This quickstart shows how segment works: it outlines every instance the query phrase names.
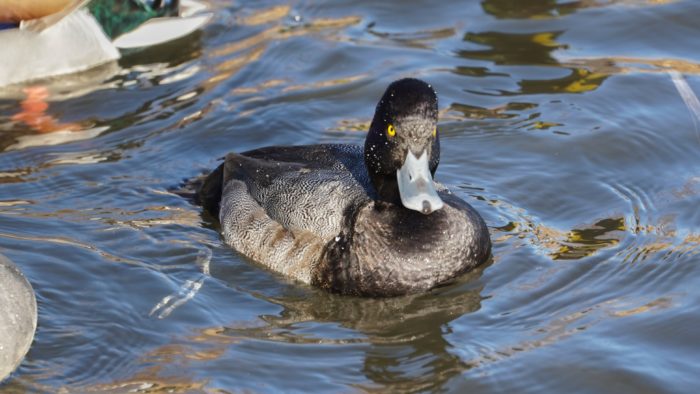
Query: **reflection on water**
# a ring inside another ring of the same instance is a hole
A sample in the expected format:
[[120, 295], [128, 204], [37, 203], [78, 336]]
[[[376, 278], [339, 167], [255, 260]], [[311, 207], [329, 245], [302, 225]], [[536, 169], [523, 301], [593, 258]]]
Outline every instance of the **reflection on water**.
[[[319, 292], [274, 298], [257, 295], [262, 301], [281, 307], [280, 312], [260, 316], [256, 322], [241, 322], [226, 326], [202, 328], [171, 343], [154, 349], [141, 356], [140, 362], [145, 368], [132, 376], [112, 383], [80, 388], [88, 392], [107, 392], [118, 389], [137, 389], [149, 392], [183, 392], [200, 389], [207, 384], [194, 377], [177, 376], [176, 371], [193, 370], [213, 365], [218, 368], [235, 362], [236, 348], [244, 348], [259, 343], [280, 347], [278, 356], [296, 357], [294, 347], [305, 346], [315, 348], [312, 359], [304, 361], [321, 366], [326, 361], [334, 365], [334, 346], [353, 348], [365, 354], [358, 370], [365, 378], [353, 386], [371, 391], [380, 388], [395, 390], [434, 390], [470, 367], [452, 352], [453, 345], [445, 339], [445, 330], [454, 319], [479, 309], [481, 288], [466, 284], [479, 278], [481, 270], [461, 279], [459, 289], [439, 290], [429, 294], [382, 300], [361, 299], [337, 296]], [[298, 368], [284, 360], [266, 360], [261, 362], [260, 368]], [[244, 378], [235, 369], [227, 373], [237, 378]], [[396, 354], [400, 354], [401, 362], [397, 363]], [[158, 367], [146, 367], [153, 364]]]
[[633, 6], [648, 5], [657, 5], [675, 2], [679, 0], [583, 0], [562, 2], [557, 0], [482, 0], [482, 4], [483, 10], [487, 13], [503, 19], [540, 19], [559, 18], [583, 9], [597, 7], [602, 7], [614, 5], [629, 5]]
[[554, 65], [559, 63], [551, 54], [557, 49], [566, 48], [566, 45], [558, 44], [556, 39], [562, 32], [543, 32], [528, 34], [521, 34], [494, 32], [486, 32], [482, 33], [466, 33], [463, 39], [467, 42], [489, 47], [488, 49], [476, 50], [458, 50], [458, 55], [467, 59], [484, 60], [500, 65]]
[[580, 93], [590, 91], [597, 89], [608, 76], [608, 75], [600, 73], [593, 73], [585, 69], [576, 68], [571, 70], [571, 74], [563, 78], [545, 81], [535, 80], [524, 80], [520, 82], [522, 88], [520, 93], [532, 94], [555, 93], [559, 92], [574, 93]]
[[[120, 60], [118, 67], [111, 64], [86, 73], [66, 76], [59, 79], [51, 79], [22, 88], [20, 93], [16, 93], [18, 87], [10, 87], [0, 94], [19, 94], [22, 99], [19, 107], [5, 126], [8, 130], [0, 135], [0, 150], [22, 149], [34, 146], [56, 145], [93, 138], [102, 134], [108, 130], [116, 131], [146, 118], [153, 102], [145, 102], [130, 113], [115, 111], [107, 118], [94, 116], [90, 113], [72, 113], [71, 116], [80, 116], [79, 121], [65, 121], [61, 119], [64, 106], [63, 101], [76, 98], [85, 102], [77, 104], [78, 108], [84, 107], [87, 100], [81, 97], [100, 90], [115, 88], [134, 91], [156, 85], [163, 85], [186, 79], [193, 76], [192, 67], [183, 68], [182, 64], [191, 61], [199, 56], [200, 44], [198, 37], [183, 39], [147, 50], [128, 53]], [[165, 103], [174, 110], [181, 109], [176, 106]], [[129, 107], [119, 105], [122, 111]], [[0, 103], [0, 111], [4, 107]]]
[[590, 255], [603, 248], [615, 246], [620, 240], [610, 235], [612, 233], [625, 231], [624, 218], [615, 218], [613, 219], [605, 219], [598, 221], [595, 225], [590, 228], [582, 229], [575, 229], [570, 232], [560, 249], [551, 257], [555, 260], [564, 260], [579, 259]]
[[580, 1], [561, 2], [556, 0], [483, 0], [481, 3], [485, 12], [499, 18], [508, 19], [512, 18], [521, 19], [532, 19], [551, 18], [564, 16], [588, 5], [597, 4], [597, 0], [589, 1], [584, 0]]
[[[0, 392], [276, 392], [280, 391], [623, 392], [691, 392], [695, 387], [699, 316], [700, 187], [698, 104], [700, 60], [696, 37], [700, 3], [692, 1], [612, 0], [549, 1], [475, 0], [461, 3], [211, 2], [217, 15], [203, 31], [166, 45], [126, 53], [118, 64], [67, 78], [45, 81], [26, 92], [19, 86], [0, 93], [0, 249], [21, 267], [37, 291], [39, 322], [36, 340], [24, 364]], [[378, 98], [389, 81], [406, 76], [423, 78], [435, 86], [440, 97], [441, 164], [436, 176], [483, 214], [494, 240], [493, 262], [450, 285], [422, 295], [380, 300], [334, 296], [284, 279], [224, 246], [212, 219], [182, 196], [181, 182], [213, 168], [224, 154], [263, 146], [328, 142], [362, 143]]]
[[[555, 51], [568, 48], [568, 45], [557, 43], [557, 37], [563, 32], [541, 32], [529, 34], [517, 34], [493, 32], [484, 33], [466, 33], [463, 41], [489, 47], [489, 49], [461, 50], [457, 52], [459, 56], [469, 59], [488, 61], [498, 65], [563, 66], [554, 56]], [[521, 89], [517, 92], [510, 92], [500, 91], [498, 95], [527, 94], [580, 93], [594, 90], [599, 87], [609, 74], [601, 72], [593, 72], [581, 67], [567, 67], [569, 75], [559, 78], [542, 80], [530, 79], [523, 79], [518, 82]], [[457, 68], [457, 73], [470, 76], [475, 74], [465, 67]], [[499, 76], [499, 74], [480, 73], [484, 76]]]

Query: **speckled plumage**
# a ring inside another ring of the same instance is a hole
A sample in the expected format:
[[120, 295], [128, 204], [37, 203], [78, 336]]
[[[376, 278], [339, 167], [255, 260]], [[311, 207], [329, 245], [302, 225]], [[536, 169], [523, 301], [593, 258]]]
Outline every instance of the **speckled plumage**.
[[[431, 88], [418, 80], [402, 80], [390, 86], [378, 107], [365, 147], [338, 144], [263, 148], [239, 154], [233, 153], [226, 156], [224, 163], [207, 177], [199, 192], [201, 203], [220, 220], [225, 242], [243, 254], [283, 275], [335, 292], [367, 296], [391, 296], [424, 291], [447, 282], [487, 260], [490, 254], [490, 241], [486, 225], [474, 209], [442, 187], [436, 186], [444, 207], [429, 214], [407, 209], [400, 203], [391, 172], [395, 173], [403, 151], [418, 149], [410, 141], [431, 145], [433, 154], [439, 155], [437, 136], [432, 131], [437, 118], [436, 104], [425, 105], [426, 98], [436, 100]], [[384, 112], [386, 102], [397, 104], [390, 99], [407, 86], [391, 87], [402, 82], [413, 90], [416, 84], [425, 91], [414, 95], [401, 95], [404, 117], [394, 116], [399, 131], [413, 138], [408, 142], [398, 139], [382, 143], [380, 129], [385, 126], [376, 117], [392, 118], [391, 111]], [[422, 126], [417, 126], [414, 107], [424, 112]], [[404, 149], [397, 154], [382, 154], [381, 149]], [[432, 170], [437, 169], [438, 157], [431, 156]], [[427, 128], [427, 136], [412, 137]], [[370, 145], [378, 154], [364, 152]]]
[[326, 243], [341, 232], [346, 212], [370, 200], [367, 192], [369, 183], [363, 161], [352, 160], [363, 155], [360, 147], [348, 145], [318, 145], [301, 147], [279, 147], [265, 148], [240, 154], [228, 154], [217, 179], [210, 177], [206, 183], [221, 183], [220, 208], [218, 214], [226, 242], [237, 250], [274, 270], [309, 284], [321, 252]]

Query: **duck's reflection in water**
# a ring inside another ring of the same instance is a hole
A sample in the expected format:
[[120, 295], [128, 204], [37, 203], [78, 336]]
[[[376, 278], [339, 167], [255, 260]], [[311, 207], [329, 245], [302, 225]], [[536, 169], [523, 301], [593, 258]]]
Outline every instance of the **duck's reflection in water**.
[[[470, 367], [452, 349], [453, 345], [444, 337], [450, 333], [450, 321], [480, 309], [482, 285], [479, 280], [483, 266], [459, 279], [458, 283], [423, 294], [395, 298], [369, 299], [333, 295], [320, 290], [291, 286], [288, 295], [272, 297], [253, 293], [247, 294], [271, 306], [282, 307], [279, 313], [259, 316], [257, 320], [199, 329], [192, 335], [173, 339], [171, 343], [152, 349], [139, 359], [138, 371], [129, 377], [111, 383], [81, 387], [80, 391], [105, 392], [148, 387], [148, 392], [180, 392], [213, 389], [218, 385], [201, 374], [211, 371], [212, 379], [225, 372], [237, 387], [284, 389], [285, 380], [291, 384], [323, 387], [324, 382], [298, 381], [305, 375], [322, 376], [326, 379], [338, 378], [333, 387], [355, 387], [363, 391], [385, 390], [418, 391], [438, 389]], [[196, 376], [181, 373], [188, 370], [198, 371]], [[205, 363], [206, 368], [192, 364]], [[267, 378], [267, 370], [275, 370]]]

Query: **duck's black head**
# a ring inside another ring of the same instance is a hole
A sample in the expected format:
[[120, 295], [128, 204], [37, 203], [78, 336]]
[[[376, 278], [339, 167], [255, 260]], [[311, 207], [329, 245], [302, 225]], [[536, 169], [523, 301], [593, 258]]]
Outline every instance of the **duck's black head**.
[[428, 214], [442, 207], [443, 203], [434, 188], [432, 179], [439, 162], [439, 134], [437, 130], [438, 108], [436, 93], [429, 84], [417, 79], [407, 78], [391, 83], [377, 105], [365, 144], [365, 162], [374, 186], [381, 200], [403, 205], [407, 208]]

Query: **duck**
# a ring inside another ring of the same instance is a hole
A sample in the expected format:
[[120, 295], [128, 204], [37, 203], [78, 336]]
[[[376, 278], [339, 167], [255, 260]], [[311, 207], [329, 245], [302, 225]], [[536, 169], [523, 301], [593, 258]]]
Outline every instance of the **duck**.
[[4, 59], [0, 67], [0, 87], [28, 83], [53, 77], [80, 72], [117, 61], [125, 51], [161, 44], [188, 35], [202, 26], [211, 18], [211, 13], [206, 12], [206, 5], [194, 0], [41, 0], [29, 2], [18, 0], [6, 0], [0, 10], [0, 55]]
[[35, 295], [31, 284], [13, 262], [4, 256], [0, 254], [0, 304], [0, 356], [0, 382], [12, 373], [22, 361], [32, 344], [37, 325], [37, 305]]
[[491, 256], [491, 241], [486, 223], [475, 209], [433, 178], [440, 160], [440, 133], [438, 129], [438, 104], [436, 91], [426, 81], [405, 77], [390, 84], [379, 101], [363, 145], [333, 144], [264, 147], [241, 153], [228, 153], [220, 165], [202, 180], [195, 199], [219, 222], [224, 242], [246, 257], [286, 277], [335, 293], [353, 296], [388, 297], [423, 292], [450, 283], [464, 273], [486, 262]]

